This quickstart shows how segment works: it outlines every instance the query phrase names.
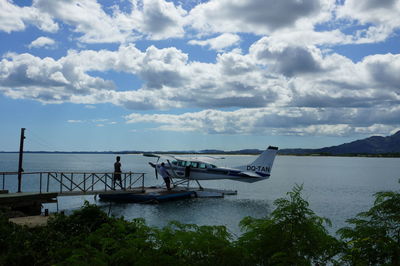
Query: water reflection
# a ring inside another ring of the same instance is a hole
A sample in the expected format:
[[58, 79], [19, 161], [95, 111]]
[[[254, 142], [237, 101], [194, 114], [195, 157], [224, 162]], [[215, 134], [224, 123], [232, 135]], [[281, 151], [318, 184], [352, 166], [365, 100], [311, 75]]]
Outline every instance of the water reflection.
[[[246, 216], [250, 216], [258, 218], [264, 217], [269, 214], [271, 210], [270, 203], [266, 201], [230, 198], [229, 196], [223, 199], [203, 199], [191, 199], [179, 201], [162, 203], [153, 205], [141, 204], [113, 204], [111, 208], [111, 214], [117, 217], [124, 216], [125, 219], [130, 220], [141, 217], [145, 218], [148, 225], [160, 227], [167, 225], [169, 221], [178, 221], [186, 224], [209, 225], [224, 225], [234, 234], [240, 234], [239, 222]], [[104, 204], [105, 207], [110, 205]]]

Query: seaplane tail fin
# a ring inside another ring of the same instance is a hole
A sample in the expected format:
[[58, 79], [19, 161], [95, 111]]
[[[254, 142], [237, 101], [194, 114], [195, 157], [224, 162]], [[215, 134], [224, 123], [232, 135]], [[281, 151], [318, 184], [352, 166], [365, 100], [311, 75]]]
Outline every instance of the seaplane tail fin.
[[271, 173], [271, 169], [276, 155], [278, 150], [278, 147], [269, 146], [255, 161], [249, 164], [239, 167], [242, 171], [249, 171], [254, 172], [259, 174], [263, 174], [267, 176]]

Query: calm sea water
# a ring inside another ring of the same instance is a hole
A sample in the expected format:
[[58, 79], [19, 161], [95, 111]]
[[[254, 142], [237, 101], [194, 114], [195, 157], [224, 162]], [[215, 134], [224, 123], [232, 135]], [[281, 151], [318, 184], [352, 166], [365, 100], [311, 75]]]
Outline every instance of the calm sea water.
[[[58, 206], [59, 210], [71, 211], [80, 207], [85, 200], [99, 205], [114, 216], [123, 216], [128, 220], [142, 216], [150, 226], [165, 226], [170, 220], [175, 220], [185, 223], [194, 223], [200, 225], [226, 225], [229, 230], [236, 235], [240, 234], [239, 221], [246, 216], [261, 218], [270, 213], [274, 208], [273, 203], [277, 198], [285, 196], [287, 192], [291, 190], [295, 184], [304, 184], [303, 197], [309, 201], [311, 209], [319, 215], [330, 219], [334, 225], [329, 230], [333, 232], [346, 225], [346, 220], [371, 207], [374, 199], [373, 194], [379, 191], [390, 190], [399, 190], [400, 168], [400, 158], [360, 158], [338, 157], [308, 157], [278, 156], [275, 160], [270, 179], [250, 184], [227, 180], [202, 182], [203, 187], [237, 190], [239, 194], [221, 199], [192, 199], [155, 205], [133, 204], [111, 204], [98, 201], [92, 196], [60, 197]], [[115, 155], [101, 154], [25, 154], [24, 159], [24, 172], [39, 171], [112, 172]], [[122, 167], [124, 171], [142, 172], [146, 173], [145, 185], [162, 185], [161, 181], [155, 179], [153, 170], [148, 164], [149, 158], [138, 155], [121, 155]], [[0, 154], [0, 171], [17, 171], [18, 154]], [[256, 156], [226, 156], [222, 163], [225, 166], [237, 166], [254, 160]], [[24, 176], [22, 191], [35, 191], [38, 187], [38, 181]], [[16, 176], [6, 177], [6, 189], [16, 191]], [[52, 211], [56, 211], [57, 207], [54, 203], [44, 206]]]

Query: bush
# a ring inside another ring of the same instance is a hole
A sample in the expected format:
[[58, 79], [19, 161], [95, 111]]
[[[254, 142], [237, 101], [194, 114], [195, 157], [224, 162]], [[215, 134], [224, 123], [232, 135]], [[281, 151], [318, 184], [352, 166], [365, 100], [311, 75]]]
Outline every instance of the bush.
[[342, 261], [355, 265], [400, 265], [400, 192], [388, 191], [390, 192], [379, 192], [375, 194], [375, 201], [373, 207], [366, 212], [359, 213], [356, 218], [350, 219], [347, 222], [353, 225], [353, 227], [346, 227], [339, 230], [338, 232], [346, 244], [345, 254]]
[[[231, 241], [230, 242], [231, 236], [227, 231], [226, 226], [199, 226], [192, 224], [182, 224], [178, 222], [170, 222], [169, 225], [162, 229], [156, 230], [156, 243], [158, 248], [158, 252], [161, 254], [170, 256], [169, 261], [175, 261], [170, 265], [208, 265], [212, 264], [219, 265], [233, 265], [237, 262], [235, 250]], [[165, 259], [156, 264], [164, 264]]]
[[329, 235], [323, 224], [331, 225], [328, 219], [319, 217], [308, 207], [309, 203], [301, 197], [302, 186], [295, 185], [292, 192], [287, 192], [288, 198], [280, 198], [275, 201], [276, 208], [269, 217], [262, 219], [256, 219], [249, 217], [242, 220], [240, 224], [246, 232], [239, 238], [239, 244], [245, 256], [245, 261], [252, 261], [253, 264], [264, 265], [304, 265], [334, 263], [333, 257], [339, 253], [340, 243], [337, 239]]
[[277, 207], [268, 217], [261, 219], [246, 217], [240, 223], [244, 233], [235, 241], [224, 226], [202, 226], [172, 222], [164, 228], [158, 228], [147, 226], [143, 218], [126, 221], [122, 218], [108, 217], [99, 207], [85, 203], [83, 207], [69, 216], [60, 214], [49, 220], [48, 226], [36, 228], [28, 228], [9, 223], [6, 217], [0, 215], [0, 265], [175, 265], [316, 265], [337, 264], [339, 259], [341, 264], [360, 265], [399, 265], [400, 253], [400, 192], [380, 192], [375, 195], [376, 199], [374, 205], [369, 211], [358, 214], [356, 218], [347, 221], [354, 226], [340, 229], [341, 241], [328, 234], [325, 226], [330, 224], [329, 220], [318, 216], [309, 208], [309, 203], [301, 197], [302, 186], [296, 185], [286, 198], [277, 199], [273, 204]]
[[234, 252], [230, 237], [224, 226], [208, 226], [186, 225], [176, 222], [172, 222], [164, 228], [160, 229], [147, 226], [144, 219], [135, 219], [130, 222], [120, 218], [109, 217], [96, 206], [85, 203], [84, 207], [69, 216], [60, 213], [50, 220], [47, 227], [29, 228], [11, 224], [4, 218], [0, 220], [0, 265], [141, 265], [206, 265], [213, 263], [220, 265], [232, 264]]

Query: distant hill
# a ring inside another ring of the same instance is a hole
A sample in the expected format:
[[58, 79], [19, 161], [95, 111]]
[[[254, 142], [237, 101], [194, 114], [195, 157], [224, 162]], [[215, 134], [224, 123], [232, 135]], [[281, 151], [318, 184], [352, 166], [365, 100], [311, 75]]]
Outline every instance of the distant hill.
[[279, 151], [279, 154], [307, 155], [310, 154], [335, 155], [370, 155], [387, 154], [400, 155], [400, 131], [399, 131], [393, 135], [385, 137], [378, 136], [374, 136], [367, 138], [335, 146], [321, 148], [319, 149], [283, 149]]

